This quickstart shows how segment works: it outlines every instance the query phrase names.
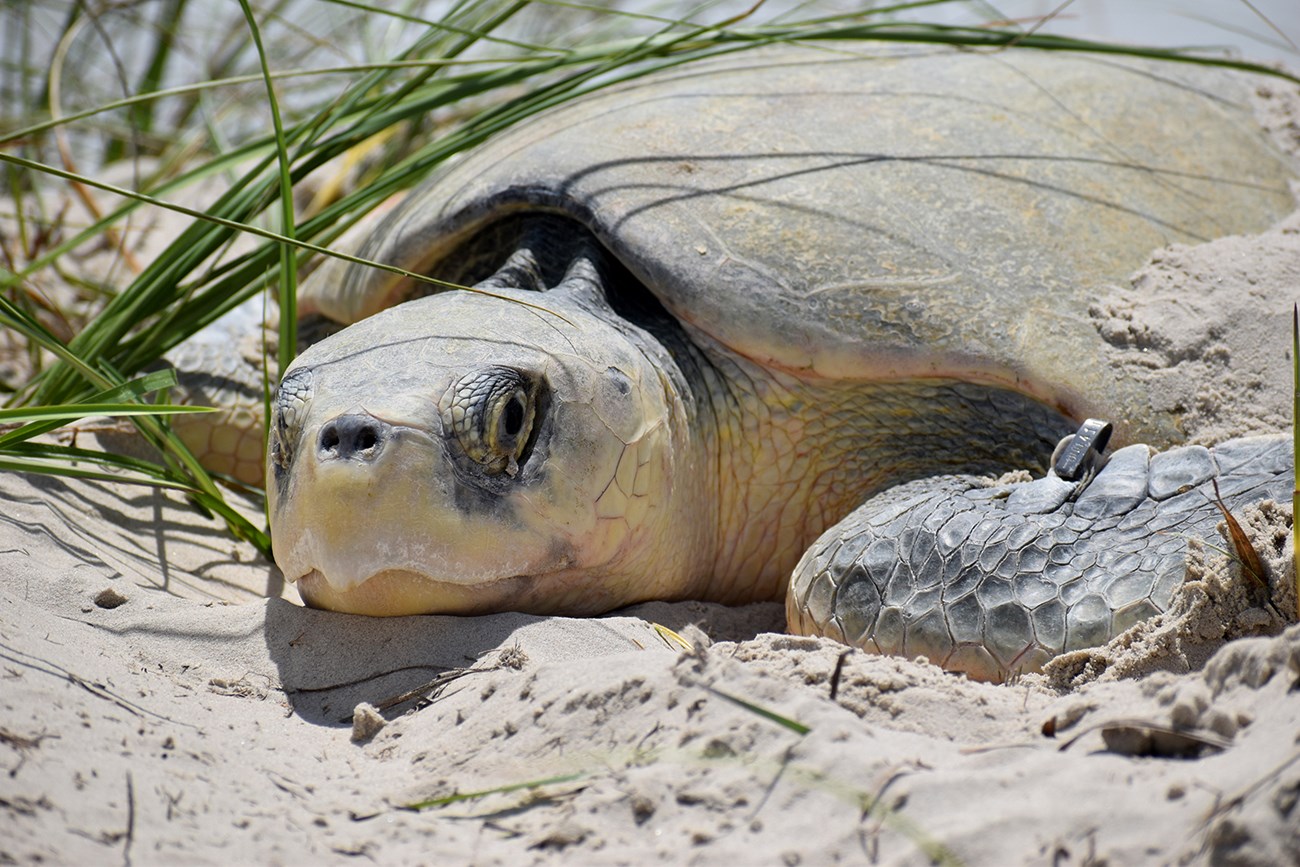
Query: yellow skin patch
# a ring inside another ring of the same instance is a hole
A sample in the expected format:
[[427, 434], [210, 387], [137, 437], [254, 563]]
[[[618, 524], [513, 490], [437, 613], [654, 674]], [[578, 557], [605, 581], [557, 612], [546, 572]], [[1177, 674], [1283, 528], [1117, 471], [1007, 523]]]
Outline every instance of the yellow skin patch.
[[714, 565], [701, 596], [732, 604], [759, 599], [783, 599], [791, 573], [811, 542], [877, 491], [909, 479], [959, 472], [999, 472], [1010, 466], [1030, 466], [1050, 455], [1050, 446], [1072, 423], [1030, 397], [1003, 393], [994, 401], [990, 387], [940, 377], [883, 382], [827, 379], [772, 370], [718, 346], [703, 334], [693, 335], [723, 380], [709, 385], [710, 392], [730, 397], [709, 402], [720, 411], [709, 433], [718, 442], [700, 445], [704, 453], [717, 455], [713, 494], [716, 511], [716, 546], [709, 561]]

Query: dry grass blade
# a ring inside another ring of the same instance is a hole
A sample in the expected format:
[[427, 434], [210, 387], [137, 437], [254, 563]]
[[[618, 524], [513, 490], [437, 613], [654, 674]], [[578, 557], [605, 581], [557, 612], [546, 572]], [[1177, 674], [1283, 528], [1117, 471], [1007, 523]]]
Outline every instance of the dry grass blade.
[[661, 639], [670, 647], [674, 649], [678, 649], [688, 653], [692, 652], [696, 649], [692, 644], [675, 631], [655, 622], [652, 626]]
[[1224, 517], [1229, 537], [1237, 557], [1254, 590], [1262, 600], [1267, 601], [1269, 597], [1268, 573], [1258, 553], [1254, 548], [1240, 524], [1231, 513], [1222, 499], [1216, 479], [1211, 479], [1215, 496], [1214, 503]]

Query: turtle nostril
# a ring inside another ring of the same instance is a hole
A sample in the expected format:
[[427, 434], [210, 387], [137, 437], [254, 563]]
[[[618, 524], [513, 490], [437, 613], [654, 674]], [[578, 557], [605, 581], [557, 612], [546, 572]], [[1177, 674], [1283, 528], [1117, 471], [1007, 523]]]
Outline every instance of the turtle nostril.
[[350, 459], [371, 460], [378, 456], [391, 430], [389, 425], [367, 414], [353, 413], [337, 417], [324, 425], [319, 436], [319, 452], [322, 459]]

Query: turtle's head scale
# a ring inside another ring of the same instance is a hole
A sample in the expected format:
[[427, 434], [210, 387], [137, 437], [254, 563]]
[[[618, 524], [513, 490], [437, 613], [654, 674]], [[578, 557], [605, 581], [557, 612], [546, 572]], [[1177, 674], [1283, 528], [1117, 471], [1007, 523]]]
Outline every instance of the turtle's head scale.
[[[644, 598], [669, 592], [657, 587], [620, 587], [618, 577], [634, 558], [642, 575], [647, 559], [663, 559], [666, 575], [690, 554], [690, 534], [670, 530], [686, 516], [674, 509], [673, 482], [682, 471], [684, 425], [679, 406], [631, 334], [556, 293], [507, 292], [494, 296], [459, 291], [423, 298], [365, 320], [308, 349], [285, 375], [274, 404], [267, 480], [276, 560], [309, 604], [357, 613], [398, 614], [500, 610], [604, 610], [626, 598]], [[677, 535], [681, 550], [662, 542]]]

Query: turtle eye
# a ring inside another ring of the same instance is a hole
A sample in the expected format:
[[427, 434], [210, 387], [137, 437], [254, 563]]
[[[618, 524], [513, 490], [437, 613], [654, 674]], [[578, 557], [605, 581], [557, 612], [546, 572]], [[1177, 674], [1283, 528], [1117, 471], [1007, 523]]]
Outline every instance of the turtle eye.
[[475, 371], [462, 377], [451, 387], [443, 412], [444, 426], [453, 433], [468, 457], [488, 472], [513, 477], [517, 473], [534, 425], [537, 407], [538, 384], [536, 379], [517, 369], [495, 366]]

